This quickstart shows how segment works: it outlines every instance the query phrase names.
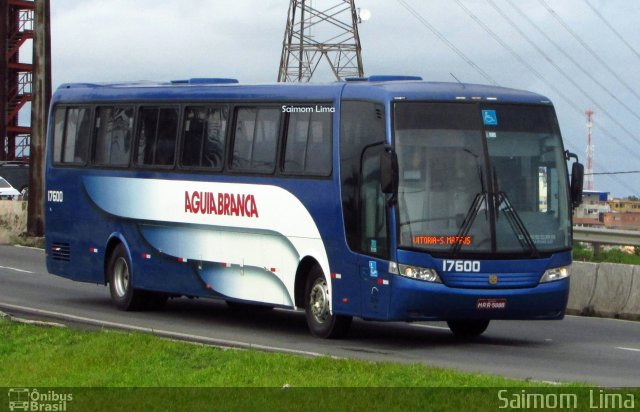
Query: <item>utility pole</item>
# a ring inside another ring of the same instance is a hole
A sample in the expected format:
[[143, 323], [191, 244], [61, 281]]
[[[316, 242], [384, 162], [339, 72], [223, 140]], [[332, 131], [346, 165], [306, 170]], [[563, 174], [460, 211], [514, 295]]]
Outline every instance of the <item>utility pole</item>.
[[309, 82], [313, 76], [321, 61], [326, 60], [337, 80], [341, 80], [347, 77], [364, 77], [364, 71], [362, 61], [360, 40], [358, 30], [358, 23], [362, 22], [355, 5], [355, 0], [290, 0], [287, 22], [285, 31], [278, 78], [278, 82]]
[[51, 47], [50, 24], [50, 0], [35, 0], [36, 5], [35, 12], [34, 56], [33, 60], [34, 72], [32, 114], [32, 132], [30, 148], [30, 186], [28, 210], [27, 232], [34, 236], [42, 236], [44, 232], [44, 163], [45, 159], [44, 152], [46, 138], [48, 110], [51, 97]]
[[586, 153], [587, 157], [587, 163], [585, 177], [585, 190], [594, 190], [593, 160], [594, 156], [594, 147], [592, 139], [593, 117], [594, 113], [592, 109], [588, 109], [585, 113], [587, 117], [587, 149]]

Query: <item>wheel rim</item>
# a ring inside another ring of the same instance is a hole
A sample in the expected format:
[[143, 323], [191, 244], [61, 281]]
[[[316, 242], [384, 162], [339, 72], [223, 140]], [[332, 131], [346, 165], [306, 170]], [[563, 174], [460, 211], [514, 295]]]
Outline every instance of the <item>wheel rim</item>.
[[130, 276], [127, 262], [123, 257], [119, 257], [115, 263], [114, 268], [114, 285], [116, 293], [119, 297], [125, 296], [129, 288]]
[[311, 313], [317, 323], [323, 323], [327, 321], [330, 315], [329, 304], [329, 294], [327, 284], [324, 279], [318, 279], [314, 284], [311, 290], [309, 304], [311, 309]]

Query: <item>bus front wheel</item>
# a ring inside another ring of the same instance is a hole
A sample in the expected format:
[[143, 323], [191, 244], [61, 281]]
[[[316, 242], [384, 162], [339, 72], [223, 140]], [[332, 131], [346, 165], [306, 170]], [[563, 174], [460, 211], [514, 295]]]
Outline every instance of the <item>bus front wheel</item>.
[[307, 323], [310, 331], [314, 336], [322, 338], [340, 338], [346, 336], [352, 320], [351, 316], [338, 315], [331, 313], [330, 306], [330, 295], [326, 279], [322, 271], [318, 266], [314, 266], [308, 276], [305, 291], [305, 307]]
[[471, 339], [481, 335], [487, 328], [490, 322], [489, 320], [451, 320], [447, 321], [447, 325], [456, 337], [464, 339]]

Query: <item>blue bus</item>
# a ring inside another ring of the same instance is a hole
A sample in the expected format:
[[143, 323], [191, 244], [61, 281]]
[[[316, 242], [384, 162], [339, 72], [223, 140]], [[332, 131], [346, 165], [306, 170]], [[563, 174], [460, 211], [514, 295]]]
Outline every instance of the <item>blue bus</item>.
[[[74, 280], [108, 285], [113, 302], [121, 310], [158, 309], [171, 297], [219, 298], [237, 307], [304, 309], [311, 334], [325, 338], [345, 336], [354, 316], [367, 320], [408, 321], [446, 321], [453, 333], [463, 338], [481, 335], [492, 319], [562, 319], [567, 304], [572, 242], [571, 209], [580, 202], [583, 169], [576, 156], [565, 151], [552, 102], [536, 93], [470, 84], [432, 83], [413, 76], [373, 76], [326, 84], [243, 85], [232, 79], [191, 79], [164, 83], [70, 84], [61, 85], [52, 98], [46, 160], [46, 264], [50, 273]], [[575, 157], [570, 180], [566, 162]]]

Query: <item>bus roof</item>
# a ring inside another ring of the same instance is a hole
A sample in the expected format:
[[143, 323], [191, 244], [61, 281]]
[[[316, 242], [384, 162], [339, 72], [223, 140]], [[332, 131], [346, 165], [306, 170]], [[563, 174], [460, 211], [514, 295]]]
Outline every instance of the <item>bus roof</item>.
[[211, 79], [201, 78], [163, 82], [85, 83], [68, 83], [60, 86], [53, 97], [52, 103], [64, 102], [69, 103], [127, 101], [154, 101], [172, 99], [178, 100], [269, 101], [281, 102], [292, 101], [334, 101], [340, 99], [364, 99], [384, 102], [396, 100], [471, 101], [492, 101], [514, 103], [551, 104], [547, 97], [531, 92], [495, 86], [471, 84], [424, 81], [414, 76], [372, 76], [368, 78], [356, 78], [338, 82], [326, 83], [285, 83], [263, 84], [240, 84], [234, 79]]

